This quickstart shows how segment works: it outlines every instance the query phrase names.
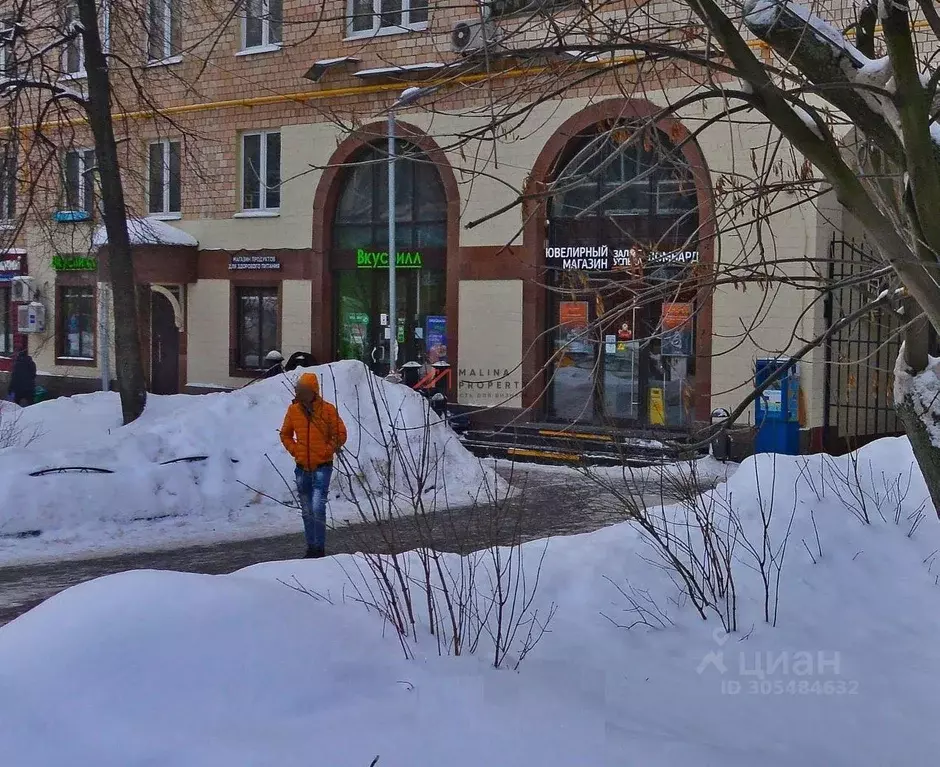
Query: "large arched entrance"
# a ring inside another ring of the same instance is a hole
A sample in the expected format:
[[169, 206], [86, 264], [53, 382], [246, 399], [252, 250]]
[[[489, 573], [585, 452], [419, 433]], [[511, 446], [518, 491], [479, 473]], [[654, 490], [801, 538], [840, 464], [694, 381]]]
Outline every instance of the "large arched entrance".
[[[366, 144], [347, 161], [338, 179], [339, 193], [333, 217], [329, 262], [332, 275], [334, 318], [334, 354], [337, 359], [360, 359], [382, 376], [388, 371], [390, 362], [388, 200], [388, 163], [384, 144]], [[434, 362], [447, 359], [446, 266], [448, 235], [448, 200], [438, 168], [419, 147], [402, 140], [397, 145], [396, 178], [396, 284], [398, 364], [413, 360]]]
[[546, 408], [549, 419], [573, 423], [639, 427], [688, 428], [695, 416], [696, 336], [696, 297], [692, 278], [698, 259], [699, 208], [694, 173], [667, 133], [647, 122], [611, 118], [592, 125], [570, 140], [553, 176], [555, 192], [548, 204], [549, 225], [545, 253], [549, 339], [549, 381]]

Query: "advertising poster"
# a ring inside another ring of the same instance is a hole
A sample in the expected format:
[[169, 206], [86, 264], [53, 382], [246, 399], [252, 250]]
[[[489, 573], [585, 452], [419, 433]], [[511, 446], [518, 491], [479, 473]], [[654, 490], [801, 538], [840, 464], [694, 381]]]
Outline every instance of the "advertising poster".
[[425, 341], [426, 355], [427, 361], [431, 364], [441, 361], [446, 361], [447, 357], [446, 326], [446, 316], [429, 316], [426, 318]]
[[686, 302], [664, 302], [662, 308], [662, 316], [661, 320], [663, 332], [662, 345], [662, 355], [686, 357], [693, 355], [693, 324], [692, 320], [693, 304]]
[[561, 301], [559, 305], [559, 313], [558, 318], [560, 346], [565, 347], [573, 354], [586, 353], [589, 349], [586, 331], [589, 324], [589, 304], [585, 301]]

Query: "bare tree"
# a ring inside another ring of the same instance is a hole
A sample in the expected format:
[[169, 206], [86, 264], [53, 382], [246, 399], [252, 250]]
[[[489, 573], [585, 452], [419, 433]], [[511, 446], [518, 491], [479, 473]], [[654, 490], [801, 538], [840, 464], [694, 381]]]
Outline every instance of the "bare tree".
[[[576, 87], [650, 98], [661, 108], [652, 118], [616, 121], [583, 151], [582, 166], [599, 155], [601, 143], [619, 131], [616, 156], [640, 142], [656, 141], [656, 126], [697, 106], [702, 108], [701, 125], [661, 154], [665, 162], [709, 127], [744, 123], [768, 129], [763, 148], [744, 152], [741, 170], [718, 177], [715, 192], [723, 206], [710, 221], [700, 221], [686, 239], [690, 245], [705, 237], [738, 238], [755, 257], [745, 262], [687, 271], [678, 280], [701, 299], [723, 288], [755, 286], [771, 304], [780, 286], [811, 292], [811, 308], [834, 290], [856, 289], [866, 295], [860, 306], [807, 337], [794, 327], [794, 361], [807, 356], [843, 329], [881, 310], [897, 313], [904, 342], [897, 365], [895, 403], [936, 506], [940, 510], [940, 443], [932, 435], [936, 430], [932, 402], [922, 402], [913, 379], [929, 367], [930, 328], [940, 329], [940, 218], [935, 214], [940, 196], [940, 72], [935, 65], [940, 45], [940, 14], [929, 0], [893, 0], [802, 4], [789, 0], [687, 0], [673, 3], [603, 3], [574, 8], [533, 3], [531, 12], [500, 19], [479, 66], [492, 72], [493, 93], [486, 105], [491, 117], [482, 127], [468, 129], [456, 142], [478, 143], [509, 134], [540, 105], [557, 100]], [[770, 253], [774, 214], [805, 205], [818, 207], [825, 194], [832, 196], [860, 225], [878, 260], [854, 274], [833, 282], [811, 258], [786, 259]], [[516, 201], [468, 224], [473, 228], [519, 205], [531, 215], [551, 199], [578, 185], [579, 177], [561, 175], [544, 187], [521, 190]], [[612, 280], [603, 321], [668, 296], [679, 284], [663, 282], [626, 295]], [[533, 74], [508, 97], [495, 63], [501, 58], [523, 63]], [[782, 369], [761, 386], [751, 388], [720, 428], [728, 427], [786, 371]], [[747, 325], [742, 317], [741, 344], [760, 323], [764, 306]], [[595, 206], [624, 190], [610, 189]], [[673, 85], [678, 79], [693, 86], [681, 91]], [[577, 215], [590, 216], [591, 204]]]

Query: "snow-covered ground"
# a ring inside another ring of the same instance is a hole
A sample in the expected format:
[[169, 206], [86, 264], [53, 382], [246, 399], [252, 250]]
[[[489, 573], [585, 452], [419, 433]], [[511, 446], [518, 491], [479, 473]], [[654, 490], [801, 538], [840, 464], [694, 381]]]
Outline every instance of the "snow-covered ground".
[[[355, 557], [264, 564], [225, 577], [138, 571], [95, 580], [64, 592], [0, 630], [0, 709], [5, 763], [35, 767], [95, 767], [251, 765], [365, 767], [378, 755], [377, 767], [478, 767], [482, 765], [599, 766], [832, 767], [934, 764], [940, 748], [940, 730], [932, 723], [940, 661], [940, 588], [937, 584], [940, 527], [905, 439], [874, 442], [852, 459], [765, 457], [750, 459], [699, 506], [733, 542], [734, 599], [721, 603], [726, 622], [734, 605], [738, 631], [725, 634], [714, 610], [703, 621], [635, 526], [627, 524], [549, 542], [533, 607], [558, 606], [549, 630], [516, 672], [489, 668], [490, 640], [484, 635], [477, 656], [439, 657], [437, 643], [420, 630], [408, 661], [390, 625], [355, 601], [349, 580], [370, 577]], [[782, 566], [776, 610], [776, 627], [765, 624], [765, 592], [757, 563], [769, 551]], [[533, 576], [546, 543], [525, 546], [527, 571]], [[622, 593], [631, 594], [652, 626], [616, 627], [639, 619]], [[684, 520], [687, 512], [672, 507], [659, 519]], [[302, 594], [284, 583], [302, 584], [322, 598]], [[454, 573], [461, 560], [449, 556], [445, 563]]]
[[[119, 398], [116, 393], [97, 393], [53, 400], [24, 409], [0, 402], [0, 445], [14, 443], [0, 451], [0, 564], [264, 535], [301, 530], [299, 512], [278, 502], [292, 502], [293, 461], [280, 444], [278, 432], [300, 370], [226, 394], [151, 396], [142, 418], [122, 428]], [[418, 475], [427, 476], [423, 496], [428, 507], [459, 506], [479, 497], [481, 486], [496, 481], [435, 416], [430, 423], [425, 399], [408, 389], [373, 377], [361, 363], [345, 362], [313, 369], [320, 375], [325, 398], [337, 403], [350, 432], [345, 454], [348, 466], [336, 469], [329, 511], [333, 523], [357, 519], [360, 513], [349, 492], [352, 473], [358, 498], [387, 496], [389, 446], [393, 433], [402, 448], [396, 449], [394, 491], [404, 511], [413, 506], [411, 486]], [[87, 467], [111, 470], [111, 474], [55, 473], [34, 477], [32, 471], [65, 467]], [[201, 462], [163, 463], [193, 456], [208, 456]]]

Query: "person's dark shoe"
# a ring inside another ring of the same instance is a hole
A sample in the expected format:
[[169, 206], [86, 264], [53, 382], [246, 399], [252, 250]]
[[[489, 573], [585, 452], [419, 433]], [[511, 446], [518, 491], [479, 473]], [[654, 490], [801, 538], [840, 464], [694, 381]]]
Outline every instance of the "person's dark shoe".
[[318, 547], [308, 546], [304, 558], [321, 558], [325, 556], [325, 552], [322, 547]]

